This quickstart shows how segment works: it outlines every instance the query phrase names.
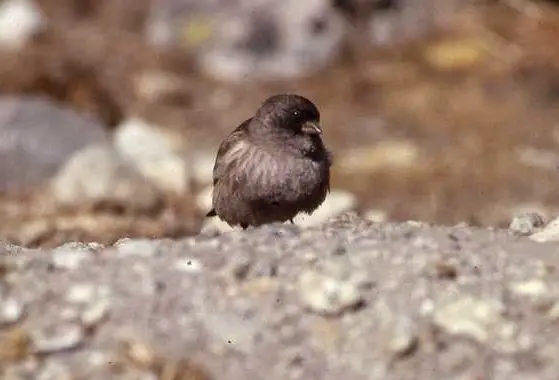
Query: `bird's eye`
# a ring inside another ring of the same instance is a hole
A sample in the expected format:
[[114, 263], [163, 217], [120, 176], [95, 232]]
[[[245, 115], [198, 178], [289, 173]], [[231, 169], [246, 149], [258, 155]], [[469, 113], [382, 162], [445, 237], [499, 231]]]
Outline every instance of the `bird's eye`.
[[292, 111], [292, 113], [293, 117], [297, 117], [296, 118], [300, 116], [300, 112], [297, 110], [296, 110]]

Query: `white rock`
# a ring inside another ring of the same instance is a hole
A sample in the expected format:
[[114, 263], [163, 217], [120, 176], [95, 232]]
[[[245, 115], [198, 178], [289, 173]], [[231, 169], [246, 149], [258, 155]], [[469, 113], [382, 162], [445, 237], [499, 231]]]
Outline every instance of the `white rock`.
[[295, 224], [304, 227], [316, 226], [324, 223], [328, 220], [345, 212], [353, 210], [357, 205], [357, 198], [352, 193], [342, 190], [337, 190], [333, 189], [329, 194], [321, 206], [310, 215], [303, 213], [298, 214], [294, 219]]
[[382, 210], [372, 209], [368, 209], [364, 214], [364, 218], [372, 222], [381, 223], [387, 221], [388, 217], [386, 212]]
[[0, 325], [5, 324], [9, 324], [14, 323], [20, 320], [25, 312], [25, 308], [22, 302], [12, 298], [5, 299], [0, 299]]
[[209, 152], [196, 154], [194, 159], [193, 166], [193, 177], [196, 182], [203, 185], [211, 184], [213, 180], [213, 169], [215, 161], [216, 155], [217, 150], [210, 153]]
[[96, 202], [107, 201], [125, 205], [138, 209], [150, 209], [156, 205], [160, 198], [159, 192], [140, 174], [120, 157], [112, 148], [102, 145], [93, 145], [78, 151], [61, 169], [51, 183], [51, 190], [56, 200], [63, 204], [78, 205], [87, 202]]
[[548, 224], [540, 231], [530, 235], [530, 239], [531, 239], [537, 242], [550, 242], [559, 241], [559, 218], [556, 218]]
[[21, 47], [38, 31], [45, 25], [45, 19], [40, 10], [34, 2], [30, 0], [5, 0], [0, 2], [0, 46], [11, 49]]
[[118, 152], [125, 158], [131, 161], [143, 175], [151, 181], [159, 188], [165, 191], [170, 191], [178, 193], [183, 193], [189, 189], [190, 181], [190, 168], [183, 151], [184, 147], [181, 140], [170, 134], [166, 134], [163, 130], [140, 119], [132, 117], [122, 122], [117, 128], [114, 134], [114, 144]]
[[199, 209], [203, 211], [209, 211], [212, 205], [212, 203], [213, 185], [211, 185], [206, 187], [199, 192], [196, 197], [196, 204]]

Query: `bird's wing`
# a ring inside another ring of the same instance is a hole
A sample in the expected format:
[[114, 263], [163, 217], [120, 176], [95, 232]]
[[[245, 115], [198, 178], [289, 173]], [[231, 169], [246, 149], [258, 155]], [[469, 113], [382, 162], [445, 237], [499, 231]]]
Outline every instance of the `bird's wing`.
[[223, 175], [230, 163], [230, 154], [240, 143], [244, 136], [246, 136], [248, 130], [248, 126], [252, 119], [251, 117], [242, 123], [230, 133], [230, 134], [219, 146], [213, 170], [213, 185], [215, 186]]

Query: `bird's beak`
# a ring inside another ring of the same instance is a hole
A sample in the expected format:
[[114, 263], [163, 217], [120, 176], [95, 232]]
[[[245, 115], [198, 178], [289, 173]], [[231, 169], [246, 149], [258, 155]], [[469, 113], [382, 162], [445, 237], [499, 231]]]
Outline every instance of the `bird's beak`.
[[322, 134], [322, 130], [320, 124], [316, 121], [308, 121], [303, 124], [302, 128], [302, 132], [306, 134], [313, 135], [320, 135]]

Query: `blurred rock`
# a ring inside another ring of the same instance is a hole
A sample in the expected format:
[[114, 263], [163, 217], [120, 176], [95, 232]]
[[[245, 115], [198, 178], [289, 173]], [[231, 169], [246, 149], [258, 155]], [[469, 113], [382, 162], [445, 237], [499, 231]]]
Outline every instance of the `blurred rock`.
[[210, 210], [212, 204], [213, 186], [214, 185], [209, 185], [200, 191], [196, 197], [196, 201], [197, 207], [201, 210], [206, 212]]
[[219, 15], [213, 22], [214, 30], [208, 45], [204, 45], [200, 58], [201, 69], [215, 78], [235, 81], [249, 78], [266, 79], [294, 78], [312, 74], [324, 68], [340, 56], [347, 29], [347, 23], [342, 16], [331, 7], [330, 0], [311, 0], [303, 2], [295, 0], [280, 1], [259, 1], [246, 1], [238, 7], [233, 7], [227, 12]]
[[545, 219], [540, 215], [536, 213], [526, 213], [514, 217], [509, 227], [510, 230], [517, 234], [522, 236], [530, 234], [536, 232], [534, 231], [541, 227], [545, 224]]
[[74, 152], [92, 143], [99, 143], [107, 141], [107, 136], [104, 130], [104, 126], [95, 118], [84, 114], [80, 114], [52, 102], [46, 98], [31, 96], [21, 96], [17, 97], [3, 96], [0, 100], [0, 190], [18, 189], [23, 187], [37, 185], [52, 177]]
[[502, 349], [506, 351], [514, 346], [514, 340], [516, 333], [516, 326], [511, 322], [503, 317], [504, 309], [500, 303], [494, 300], [488, 300], [480, 299], [467, 295], [458, 295], [454, 294], [449, 301], [442, 302], [435, 306], [433, 317], [434, 324], [449, 334], [467, 336], [481, 343], [488, 343], [497, 349]]
[[535, 168], [539, 168], [553, 171], [556, 170], [559, 163], [559, 155], [552, 151], [548, 151], [528, 146], [526, 147], [519, 148], [515, 151], [519, 162], [525, 165]]
[[547, 224], [542, 230], [537, 232], [530, 235], [530, 239], [538, 242], [542, 242], [559, 241], [559, 218], [556, 218]]
[[303, 213], [298, 214], [294, 219], [295, 224], [304, 227], [318, 226], [326, 222], [330, 219], [339, 216], [345, 212], [354, 210], [357, 206], [357, 198], [352, 193], [339, 189], [333, 189], [327, 196], [324, 202], [310, 215]]
[[388, 216], [386, 212], [382, 210], [372, 209], [368, 209], [363, 215], [363, 217], [367, 220], [372, 221], [370, 222], [380, 223], [384, 222], [388, 220]]
[[182, 194], [189, 189], [191, 175], [189, 165], [186, 159], [182, 142], [174, 135], [166, 134], [164, 130], [139, 119], [131, 118], [120, 124], [114, 134], [114, 145], [121, 155], [132, 162], [142, 174], [162, 190]]
[[364, 301], [363, 292], [360, 286], [361, 282], [366, 278], [365, 274], [357, 271], [352, 271], [346, 260], [333, 260], [323, 264], [318, 268], [306, 270], [301, 273], [298, 280], [298, 286], [300, 293], [300, 302], [307, 308], [313, 312], [321, 315], [334, 316], [342, 314], [343, 312], [352, 310], [361, 305]]
[[22, 47], [37, 32], [44, 27], [46, 20], [34, 1], [30, 0], [2, 0], [0, 3], [0, 48], [16, 49]]
[[209, 152], [199, 153], [195, 155], [193, 161], [193, 178], [198, 184], [205, 185], [212, 183], [213, 177], [213, 169], [215, 161], [217, 149], [215, 151]]
[[99, 204], [104, 203], [126, 206], [134, 209], [147, 211], [153, 209], [160, 201], [160, 194], [152, 184], [138, 172], [111, 147], [102, 145], [93, 145], [78, 152], [68, 161], [53, 180], [51, 188], [55, 199], [63, 204], [77, 206], [89, 203]]

